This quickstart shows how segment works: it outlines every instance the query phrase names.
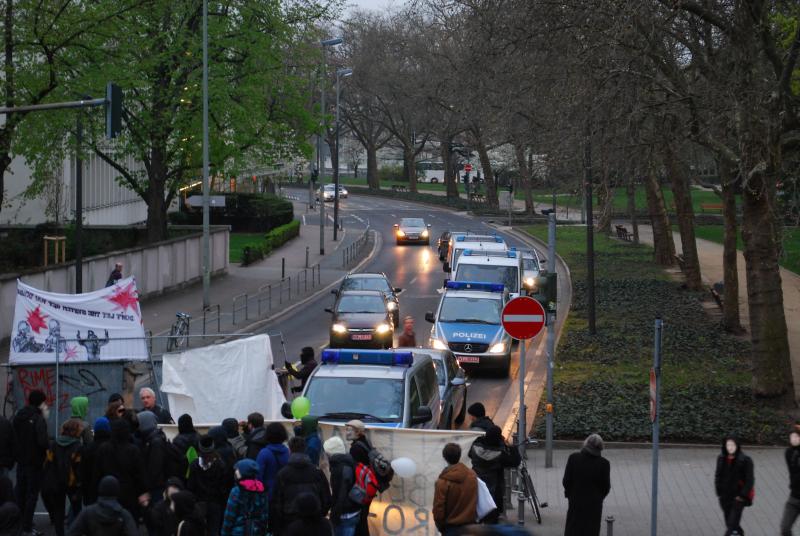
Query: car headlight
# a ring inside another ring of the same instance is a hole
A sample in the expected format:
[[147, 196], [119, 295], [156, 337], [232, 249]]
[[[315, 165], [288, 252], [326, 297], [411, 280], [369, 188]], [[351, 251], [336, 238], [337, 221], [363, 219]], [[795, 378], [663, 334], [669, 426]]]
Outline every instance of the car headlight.
[[530, 288], [535, 288], [536, 284], [536, 278], [532, 277], [526, 277], [524, 281], [525, 286], [526, 286]]
[[423, 230], [421, 234], [421, 237], [426, 238], [430, 235], [429, 234], [428, 230]]
[[400, 237], [404, 237], [405, 235], [404, 231], [403, 231], [400, 229], [398, 229], [397, 232], [397, 236]]
[[489, 352], [492, 353], [501, 353], [505, 352], [506, 346], [504, 342], [499, 342], [490, 347]]
[[391, 311], [395, 310], [397, 308], [397, 304], [395, 302], [391, 301], [390, 301], [388, 302], [387, 303], [387, 308]]
[[447, 350], [448, 348], [446, 344], [445, 344], [441, 341], [437, 339], [432, 339], [431, 342], [434, 349], [443, 350]]
[[347, 333], [347, 329], [345, 325], [340, 323], [334, 323], [331, 328], [334, 332], [342, 334]]
[[375, 329], [376, 333], [380, 334], [384, 334], [389, 332], [390, 330], [391, 332], [391, 328], [388, 324], [384, 323], [380, 323]]

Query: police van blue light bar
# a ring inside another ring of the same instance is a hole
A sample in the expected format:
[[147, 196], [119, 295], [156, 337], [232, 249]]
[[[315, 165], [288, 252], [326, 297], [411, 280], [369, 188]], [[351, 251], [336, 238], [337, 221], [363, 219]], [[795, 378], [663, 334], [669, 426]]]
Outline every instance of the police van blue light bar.
[[448, 280], [445, 285], [446, 288], [452, 290], [468, 290], [492, 292], [504, 292], [504, 285], [498, 283], [478, 282], [452, 281]]
[[513, 250], [506, 252], [507, 257], [510, 258], [517, 258], [517, 252]]
[[467, 241], [474, 242], [484, 242], [493, 241], [497, 243], [503, 243], [505, 242], [503, 238], [499, 236], [493, 235], [460, 235], [456, 237], [456, 241], [461, 242]]
[[410, 366], [413, 362], [413, 354], [410, 352], [400, 352], [377, 350], [326, 349], [322, 351], [321, 360], [322, 364], [354, 364], [373, 365], [396, 366]]

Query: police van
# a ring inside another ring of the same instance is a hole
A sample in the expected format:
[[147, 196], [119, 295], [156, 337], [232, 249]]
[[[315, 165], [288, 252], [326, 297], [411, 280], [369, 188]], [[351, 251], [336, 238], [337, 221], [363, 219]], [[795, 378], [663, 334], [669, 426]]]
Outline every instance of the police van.
[[493, 251], [470, 249], [465, 249], [459, 259], [452, 280], [457, 281], [478, 281], [490, 283], [501, 284], [508, 290], [512, 298], [519, 296], [522, 290], [523, 278], [523, 271], [520, 252], [512, 248], [507, 251]]
[[411, 351], [383, 350], [327, 349], [321, 353], [321, 362], [308, 379], [303, 393], [311, 402], [310, 414], [325, 422], [345, 422], [352, 419], [358, 419], [369, 425], [398, 428], [438, 428], [441, 415], [441, 404], [436, 373], [432, 359], [428, 354]]
[[507, 245], [502, 237], [494, 235], [481, 235], [459, 234], [452, 239], [448, 255], [443, 264], [443, 271], [450, 273], [455, 268], [460, 257], [465, 249], [492, 251], [498, 251], [503, 252], [507, 250]]
[[459, 363], [464, 369], [492, 369], [500, 372], [504, 377], [508, 375], [511, 361], [512, 341], [503, 328], [501, 321], [502, 310], [508, 300], [509, 295], [502, 284], [460, 281], [447, 281], [436, 313], [428, 312], [424, 318], [433, 324], [429, 344], [434, 349], [449, 349], [454, 352]]

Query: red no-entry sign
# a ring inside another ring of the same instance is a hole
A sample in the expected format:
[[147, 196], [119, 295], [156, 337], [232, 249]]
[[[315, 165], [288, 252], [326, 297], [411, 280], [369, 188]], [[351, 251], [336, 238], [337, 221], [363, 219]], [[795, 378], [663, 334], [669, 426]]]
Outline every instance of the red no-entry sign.
[[470, 172], [473, 170], [473, 166], [469, 163], [464, 166], [464, 171], [466, 172]]
[[534, 337], [540, 333], [545, 325], [546, 315], [544, 308], [538, 301], [528, 297], [518, 297], [508, 302], [505, 306], [502, 312], [502, 323], [505, 330], [513, 339], [529, 339]]

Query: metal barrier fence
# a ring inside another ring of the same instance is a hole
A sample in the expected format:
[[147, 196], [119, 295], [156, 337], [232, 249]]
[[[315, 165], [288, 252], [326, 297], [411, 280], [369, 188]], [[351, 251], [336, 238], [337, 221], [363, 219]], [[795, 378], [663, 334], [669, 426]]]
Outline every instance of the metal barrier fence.
[[342, 268], [347, 268], [354, 260], [358, 259], [362, 252], [369, 242], [370, 232], [371, 231], [368, 225], [363, 232], [355, 242], [342, 250]]

